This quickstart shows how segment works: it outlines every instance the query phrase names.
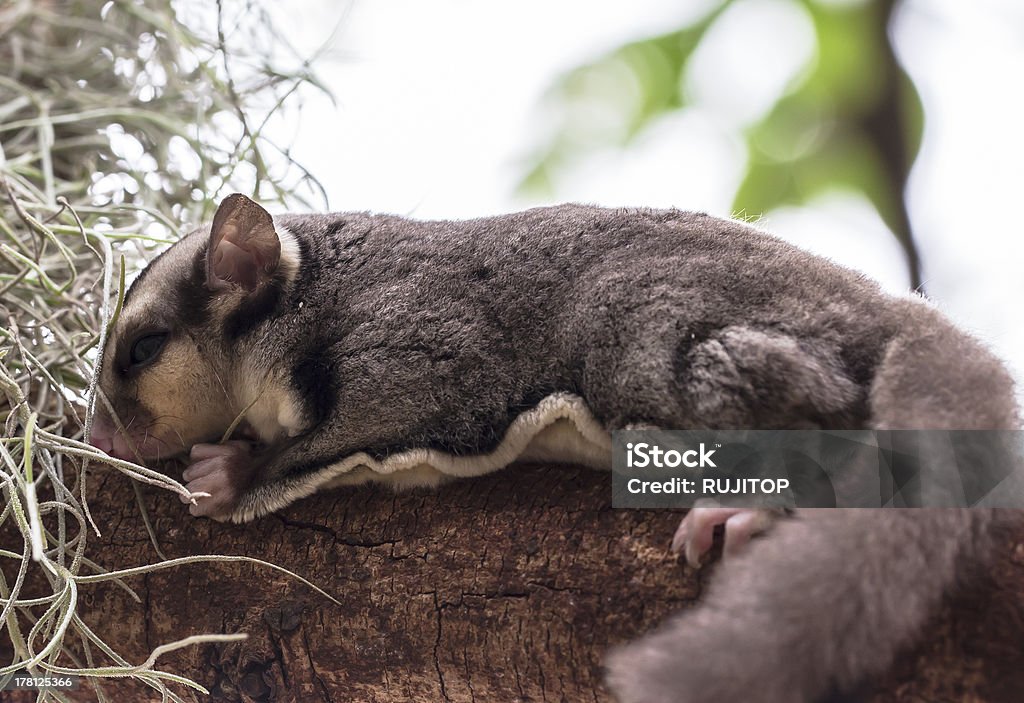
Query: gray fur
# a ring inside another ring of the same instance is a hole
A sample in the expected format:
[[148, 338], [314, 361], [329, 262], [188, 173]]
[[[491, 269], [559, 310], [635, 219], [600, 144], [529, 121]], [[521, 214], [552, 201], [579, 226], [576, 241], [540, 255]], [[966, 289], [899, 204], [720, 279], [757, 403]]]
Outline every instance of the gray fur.
[[[226, 329], [212, 329], [195, 302], [203, 293], [185, 280], [205, 255], [207, 231], [196, 232], [171, 250], [136, 287], [160, 286], [179, 294], [163, 296], [173, 325], [203, 339], [204, 350], [224, 367], [252, 357], [286, 377], [304, 401], [305, 431], [253, 454], [255, 470], [240, 489], [234, 514], [259, 512], [275, 496], [302, 486], [317, 469], [359, 451], [379, 457], [422, 446], [464, 456], [485, 453], [496, 447], [515, 418], [555, 391], [581, 395], [602, 427], [719, 428], [1017, 428], [1011, 380], [997, 360], [923, 301], [890, 297], [864, 277], [740, 223], [688, 212], [565, 205], [463, 222], [426, 222], [368, 214], [285, 215], [274, 220], [294, 234], [302, 251], [296, 279], [246, 300]], [[609, 684], [624, 703], [675, 701], [799, 701], [850, 688], [866, 675], [882, 670], [912, 637], [966, 562], [983, 559], [998, 511], [836, 511], [810, 512], [784, 522], [739, 558], [723, 566], [704, 605], [611, 657]], [[187, 311], [173, 300], [191, 300]]]
[[1014, 511], [936, 509], [827, 509], [804, 511], [792, 520], [779, 521], [765, 538], [752, 542], [740, 557], [723, 561], [699, 607], [675, 617], [652, 634], [612, 652], [607, 659], [608, 682], [621, 703], [712, 703], [739, 701], [786, 703], [821, 700], [828, 693], [850, 693], [872, 676], [883, 674], [901, 648], [911, 644], [952, 584], [984, 563], [992, 547], [993, 526]]

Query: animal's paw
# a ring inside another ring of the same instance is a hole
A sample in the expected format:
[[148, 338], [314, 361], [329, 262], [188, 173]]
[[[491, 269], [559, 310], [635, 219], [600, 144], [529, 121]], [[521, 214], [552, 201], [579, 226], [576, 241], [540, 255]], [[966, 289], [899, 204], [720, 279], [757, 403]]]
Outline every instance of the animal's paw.
[[700, 567], [702, 559], [712, 547], [715, 528], [719, 525], [723, 525], [725, 539], [723, 552], [725, 557], [735, 556], [749, 541], [752, 537], [768, 529], [779, 512], [763, 509], [708, 507], [695, 507], [689, 511], [679, 525], [672, 542], [672, 551], [676, 553], [684, 551], [687, 562], [694, 568]]
[[190, 503], [189, 510], [192, 515], [209, 517], [219, 521], [229, 520], [243, 494], [251, 482], [256, 464], [250, 442], [230, 441], [223, 444], [196, 444], [190, 452], [190, 465], [183, 473], [187, 488], [192, 494], [205, 493], [209, 496], [193, 495], [194, 502], [183, 496], [181, 502]]

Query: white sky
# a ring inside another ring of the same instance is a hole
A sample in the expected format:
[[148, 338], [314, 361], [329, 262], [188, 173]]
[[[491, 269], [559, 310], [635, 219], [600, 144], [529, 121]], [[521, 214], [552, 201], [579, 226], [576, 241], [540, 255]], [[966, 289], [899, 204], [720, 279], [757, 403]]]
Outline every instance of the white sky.
[[[377, 0], [349, 3], [326, 0], [293, 0], [282, 4], [281, 25], [299, 48], [313, 50], [342, 21], [332, 46], [337, 56], [321, 64], [319, 73], [336, 96], [338, 107], [313, 97], [282, 137], [294, 143], [293, 154], [325, 184], [332, 209], [394, 212], [427, 218], [457, 218], [508, 211], [544, 203], [522, 199], [513, 192], [527, 157], [551, 128], [540, 105], [543, 92], [560, 73], [621, 43], [677, 27], [707, 4], [702, 1], [642, 0], [620, 3], [585, 0], [477, 2], [470, 0]], [[911, 213], [924, 258], [928, 294], [962, 325], [990, 343], [1024, 382], [1024, 274], [1024, 230], [1015, 211], [1024, 189], [1024, 4], [1013, 0], [907, 0], [895, 30], [899, 52], [922, 93], [927, 117], [925, 140], [910, 186]], [[698, 107], [660, 120], [628, 150], [610, 149], [591, 158], [564, 177], [552, 202], [572, 200], [610, 205], [675, 206], [729, 216], [733, 193], [743, 172], [744, 148], [735, 133], [737, 117], [756, 118], [814, 45], [806, 19], [788, 0], [742, 0], [699, 51], [687, 83]], [[769, 213], [762, 224], [783, 237], [871, 275], [895, 292], [907, 287], [900, 251], [869, 205], [837, 192], [810, 207]]]

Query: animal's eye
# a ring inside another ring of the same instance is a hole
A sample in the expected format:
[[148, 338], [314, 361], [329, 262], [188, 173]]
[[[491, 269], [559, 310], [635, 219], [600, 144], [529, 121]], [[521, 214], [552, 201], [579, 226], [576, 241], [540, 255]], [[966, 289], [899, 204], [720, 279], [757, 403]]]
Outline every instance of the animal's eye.
[[141, 365], [155, 358], [162, 348], [167, 338], [167, 333], [145, 335], [135, 340], [130, 350], [129, 361], [132, 366]]

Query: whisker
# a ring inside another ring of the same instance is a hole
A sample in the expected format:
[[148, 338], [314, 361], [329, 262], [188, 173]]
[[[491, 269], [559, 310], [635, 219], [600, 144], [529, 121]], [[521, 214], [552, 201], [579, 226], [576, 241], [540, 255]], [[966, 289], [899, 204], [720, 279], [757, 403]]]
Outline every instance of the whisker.
[[[179, 431], [172, 425], [168, 423], [154, 421], [150, 424], [150, 428], [154, 429], [158, 427], [166, 427], [177, 437], [179, 444], [183, 447], [187, 446]], [[171, 445], [157, 435], [153, 435], [155, 440], [170, 447]]]
[[213, 374], [217, 381], [220, 386], [225, 398], [230, 406], [232, 399], [217, 369], [212, 367]]

